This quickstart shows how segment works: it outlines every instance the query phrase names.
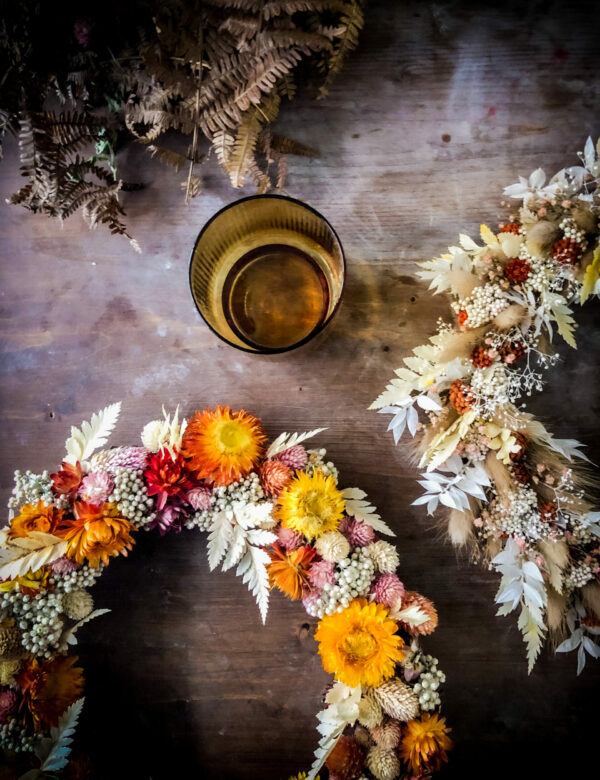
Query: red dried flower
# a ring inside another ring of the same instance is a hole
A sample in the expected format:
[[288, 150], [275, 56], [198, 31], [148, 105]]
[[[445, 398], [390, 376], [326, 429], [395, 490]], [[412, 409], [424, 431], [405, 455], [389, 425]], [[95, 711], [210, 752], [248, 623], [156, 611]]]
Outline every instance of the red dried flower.
[[179, 453], [174, 460], [166, 449], [149, 456], [148, 465], [144, 473], [144, 478], [148, 487], [148, 496], [157, 496], [157, 509], [162, 511], [169, 497], [173, 497], [185, 500], [187, 491], [193, 487], [194, 483], [185, 469], [185, 461]]
[[473, 407], [473, 396], [470, 387], [463, 384], [461, 380], [455, 380], [451, 385], [449, 391], [449, 401], [459, 414], [463, 414]]
[[520, 234], [521, 230], [521, 225], [519, 222], [513, 221], [514, 222], [500, 223], [498, 230], [499, 233], [507, 233]]
[[81, 484], [83, 476], [81, 467], [79, 462], [73, 465], [63, 460], [61, 469], [58, 472], [51, 474], [53, 492], [59, 495], [63, 495], [73, 498], [77, 492]]
[[342, 736], [337, 743], [327, 759], [326, 766], [330, 773], [330, 778], [335, 776], [335, 780], [355, 780], [360, 776], [364, 763], [364, 753], [362, 748], [355, 739], [349, 736]]
[[550, 257], [562, 264], [568, 264], [573, 265], [577, 263], [583, 252], [583, 247], [579, 242], [571, 238], [562, 238], [553, 243], [550, 253]]
[[471, 360], [474, 365], [478, 368], [486, 368], [493, 364], [493, 358], [489, 354], [489, 350], [481, 346], [476, 346], [471, 355]]
[[457, 317], [458, 325], [461, 327], [465, 324], [468, 319], [468, 314], [466, 310], [465, 309], [461, 309], [458, 313]]
[[504, 269], [504, 276], [516, 285], [525, 281], [526, 281], [531, 271], [531, 266], [526, 260], [519, 258], [515, 258], [506, 265]]

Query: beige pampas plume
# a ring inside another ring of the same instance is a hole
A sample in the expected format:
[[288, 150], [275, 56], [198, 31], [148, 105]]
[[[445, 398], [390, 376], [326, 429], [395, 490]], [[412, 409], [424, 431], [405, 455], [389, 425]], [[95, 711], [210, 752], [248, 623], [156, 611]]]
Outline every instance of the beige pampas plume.
[[582, 207], [581, 206], [574, 209], [570, 214], [580, 228], [589, 233], [595, 233], [597, 229], [597, 220], [595, 214], [591, 209]]
[[471, 295], [474, 288], [481, 284], [481, 281], [479, 277], [466, 271], [460, 270], [454, 270], [447, 275], [451, 286], [452, 293], [461, 298], [465, 298]]
[[489, 451], [484, 462], [484, 468], [490, 479], [494, 484], [499, 495], [505, 495], [513, 489], [513, 479], [508, 469], [497, 457], [495, 451]]
[[473, 350], [474, 346], [479, 342], [488, 328], [488, 326], [462, 331], [445, 331], [434, 340], [440, 348], [440, 352], [436, 358], [438, 363], [447, 363], [457, 358], [468, 358]]
[[582, 595], [583, 603], [587, 611], [593, 613], [600, 621], [600, 584], [596, 583], [589, 583], [582, 588]]
[[465, 545], [470, 539], [472, 535], [473, 523], [474, 518], [471, 511], [461, 511], [454, 509], [450, 511], [448, 519], [448, 533], [451, 541], [454, 546], [461, 547]]
[[567, 597], [559, 593], [551, 586], [546, 589], [547, 595], [547, 599], [546, 618], [549, 629], [553, 635], [553, 640], [558, 642], [564, 636], [565, 619], [567, 608]]
[[494, 318], [493, 323], [495, 326], [501, 330], [507, 330], [519, 324], [525, 317], [527, 310], [525, 307], [518, 304], [512, 304], [503, 310]]
[[562, 592], [562, 573], [568, 564], [570, 556], [567, 543], [563, 540], [558, 541], [544, 540], [539, 540], [537, 547], [544, 558], [549, 576], [549, 580], [553, 589], [560, 593]]
[[527, 231], [526, 246], [529, 252], [535, 257], [542, 257], [547, 254], [553, 241], [557, 238], [560, 232], [557, 225], [551, 221], [546, 220], [538, 222]]

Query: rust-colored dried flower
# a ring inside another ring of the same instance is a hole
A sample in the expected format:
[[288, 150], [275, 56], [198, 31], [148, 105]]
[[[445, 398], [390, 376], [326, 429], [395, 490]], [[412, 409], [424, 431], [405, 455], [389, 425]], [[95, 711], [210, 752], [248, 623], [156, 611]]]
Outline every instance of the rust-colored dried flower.
[[472, 408], [473, 408], [473, 396], [470, 387], [462, 383], [462, 381], [457, 379], [451, 385], [449, 391], [449, 400], [452, 405], [459, 414], [463, 414]]
[[513, 463], [510, 470], [516, 481], [524, 485], [529, 484], [531, 476], [529, 471], [523, 463], [517, 462], [518, 463]]
[[511, 342], [508, 342], [499, 347], [498, 351], [502, 360], [502, 362], [511, 364], [519, 360], [525, 355], [526, 349], [525, 345], [522, 342], [515, 341]]
[[571, 238], [562, 238], [553, 243], [550, 253], [550, 257], [562, 264], [575, 265], [579, 260], [583, 252], [583, 247], [579, 242]]
[[288, 485], [292, 478], [292, 471], [283, 461], [277, 460], [266, 460], [259, 466], [258, 471], [261, 486], [266, 495], [270, 497], [277, 497], [286, 486]]
[[65, 495], [71, 497], [75, 496], [80, 485], [83, 477], [81, 466], [78, 462], [74, 465], [64, 461], [59, 471], [55, 473], [51, 474], [52, 484], [53, 491], [58, 495]]
[[539, 503], [539, 511], [542, 521], [547, 522], [552, 522], [556, 519], [557, 513], [557, 506], [554, 502], [548, 501], [543, 501]]
[[32, 718], [34, 727], [36, 731], [57, 725], [59, 718], [70, 705], [80, 697], [83, 689], [83, 670], [75, 665], [78, 657], [58, 655], [48, 660], [31, 659], [18, 674], [17, 681], [23, 695], [24, 702]]
[[512, 436], [515, 438], [516, 442], [520, 449], [515, 452], [510, 452], [510, 458], [513, 462], [517, 462], [522, 460], [525, 455], [527, 446], [529, 439], [526, 434], [519, 431], [512, 431]]
[[512, 233], [517, 235], [521, 233], [521, 224], [516, 221], [509, 222], [501, 223], [500, 224], [498, 229], [498, 233]]
[[504, 274], [508, 280], [516, 284], [524, 282], [529, 277], [531, 270], [531, 265], [526, 260], [519, 258], [515, 258], [506, 265], [504, 269]]
[[355, 739], [349, 736], [342, 736], [339, 740], [327, 759], [326, 766], [330, 773], [330, 776], [334, 776], [338, 780], [355, 780], [360, 776], [364, 763], [364, 752], [362, 748]]
[[489, 350], [481, 346], [476, 346], [471, 355], [471, 360], [474, 366], [478, 368], [485, 368], [491, 366], [493, 362], [493, 358], [489, 354]]
[[412, 626], [407, 624], [399, 623], [408, 633], [424, 635], [430, 634], [434, 631], [438, 624], [438, 616], [437, 611], [432, 601], [417, 592], [407, 591], [402, 599], [401, 608], [405, 609], [412, 606], [417, 606], [427, 617], [427, 621], [417, 626]]
[[468, 313], [465, 309], [461, 309], [458, 313], [457, 318], [458, 325], [461, 327], [465, 324], [468, 319]]

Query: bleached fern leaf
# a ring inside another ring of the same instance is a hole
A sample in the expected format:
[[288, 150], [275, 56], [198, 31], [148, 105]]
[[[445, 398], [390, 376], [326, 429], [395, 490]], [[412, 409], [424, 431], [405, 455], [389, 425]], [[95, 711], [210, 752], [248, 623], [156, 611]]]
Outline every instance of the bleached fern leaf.
[[518, 621], [518, 626], [521, 631], [526, 646], [526, 650], [528, 665], [528, 673], [531, 673], [542, 647], [545, 636], [545, 631], [527, 607], [523, 605]]
[[343, 733], [347, 725], [353, 724], [358, 717], [361, 694], [361, 687], [352, 688], [340, 682], [336, 681], [326, 697], [325, 702], [328, 706], [316, 715], [319, 722], [317, 729], [321, 735], [318, 748], [314, 751], [315, 759], [307, 776], [306, 780], [314, 780]]
[[238, 566], [236, 574], [242, 577], [243, 582], [247, 584], [249, 589], [255, 598], [258, 605], [263, 624], [265, 623], [268, 609], [269, 593], [269, 579], [267, 566], [271, 561], [270, 556], [264, 549], [250, 545], [248, 545], [244, 556]]
[[57, 726], [51, 729], [51, 736], [53, 743], [51, 750], [41, 766], [41, 770], [46, 771], [56, 771], [62, 769], [67, 765], [74, 734], [85, 699], [81, 698], [69, 707], [61, 716]]
[[215, 514], [210, 532], [208, 536], [208, 551], [209, 567], [212, 572], [225, 556], [231, 542], [233, 535], [233, 525], [232, 521], [233, 515], [231, 511], [222, 511]]
[[74, 624], [71, 628], [67, 629], [61, 640], [66, 650], [66, 645], [72, 645], [77, 644], [76, 632], [84, 625], [94, 619], [110, 612], [110, 609], [102, 608], [93, 611], [85, 617]]
[[391, 536], [395, 536], [395, 534], [381, 518], [377, 512], [375, 507], [365, 500], [367, 494], [359, 488], [347, 488], [342, 491], [345, 502], [345, 510], [348, 515], [371, 526], [376, 531], [383, 534]]
[[38, 569], [42, 566], [51, 563], [64, 555], [67, 548], [67, 542], [53, 535], [40, 532], [32, 531], [27, 538], [27, 544], [23, 545], [23, 539], [13, 540], [6, 540], [0, 550], [0, 579], [4, 580], [13, 579], [19, 576], [23, 576]]
[[247, 544], [245, 531], [239, 524], [233, 525], [229, 546], [225, 555], [222, 567], [222, 571], [227, 571], [239, 563], [245, 552]]
[[74, 466], [78, 461], [82, 463], [90, 457], [95, 450], [105, 444], [117, 421], [121, 407], [121, 402], [117, 402], [92, 415], [90, 422], [85, 421], [79, 430], [72, 425], [71, 436], [66, 443], [67, 456], [65, 460]]
[[279, 435], [271, 444], [266, 455], [267, 458], [272, 458], [281, 453], [325, 431], [328, 428], [318, 428], [307, 432], [289, 434], [285, 432]]

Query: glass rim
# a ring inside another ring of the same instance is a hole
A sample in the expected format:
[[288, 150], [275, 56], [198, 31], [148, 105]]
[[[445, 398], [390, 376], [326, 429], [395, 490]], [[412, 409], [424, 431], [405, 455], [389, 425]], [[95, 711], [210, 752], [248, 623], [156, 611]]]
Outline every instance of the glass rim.
[[[343, 245], [336, 230], [327, 219], [315, 208], [301, 200], [285, 195], [264, 193], [246, 196], [223, 206], [208, 219], [201, 229], [196, 238], [190, 254], [188, 270], [188, 282], [191, 296], [195, 307], [204, 322], [212, 333], [229, 346], [244, 352], [255, 355], [268, 355], [281, 354], [299, 348], [315, 338], [326, 328], [339, 309], [346, 283], [347, 265]], [[330, 314], [326, 320], [315, 327], [313, 331], [299, 341], [286, 347], [254, 349], [234, 343], [216, 330], [208, 321], [202, 312], [195, 298], [192, 281], [192, 267], [196, 250], [204, 234], [211, 224], [225, 212], [241, 203], [261, 199], [277, 199], [287, 201], [298, 205], [311, 212], [321, 220], [331, 232], [339, 248], [340, 252], [343, 274], [341, 287], [338, 298]]]

